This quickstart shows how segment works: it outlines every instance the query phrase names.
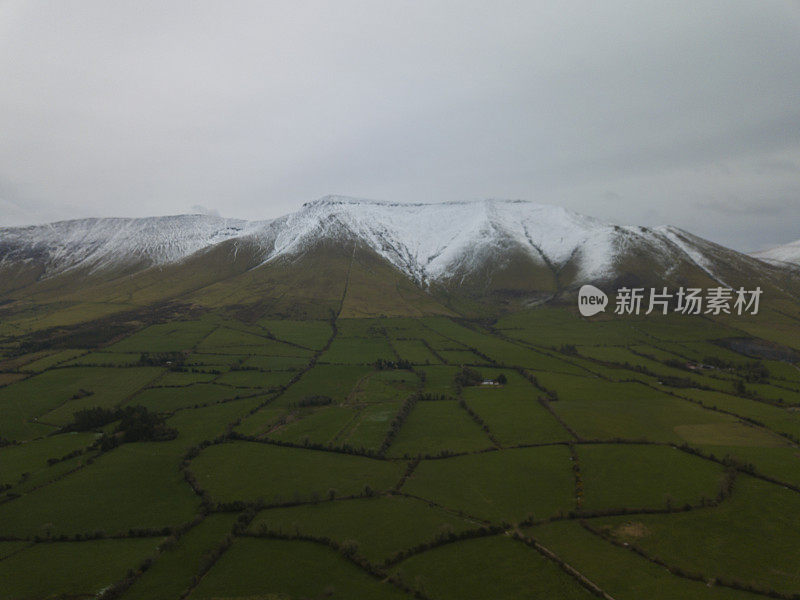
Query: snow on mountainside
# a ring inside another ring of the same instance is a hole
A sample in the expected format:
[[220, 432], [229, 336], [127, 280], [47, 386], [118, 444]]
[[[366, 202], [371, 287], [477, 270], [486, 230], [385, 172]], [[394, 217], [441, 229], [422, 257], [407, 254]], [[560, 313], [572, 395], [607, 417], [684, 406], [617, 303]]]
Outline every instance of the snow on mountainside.
[[571, 286], [584, 282], [613, 279], [620, 265], [668, 275], [682, 264], [691, 264], [722, 284], [716, 271], [721, 259], [755, 261], [673, 227], [618, 226], [559, 207], [518, 200], [494, 200], [436, 203], [390, 203], [330, 195], [301, 206], [301, 210], [270, 221], [253, 222], [198, 215], [191, 215], [137, 219], [85, 219], [24, 228], [0, 228], [0, 266], [18, 261], [36, 261], [44, 266], [43, 278], [83, 267], [92, 272], [121, 267], [143, 268], [175, 262], [227, 240], [253, 250], [262, 263], [299, 255], [319, 241], [331, 240], [365, 245], [420, 284], [463, 278], [487, 266], [500, 269], [510, 256], [520, 256], [555, 273], [570, 272], [565, 283]]
[[179, 260], [199, 250], [228, 239], [240, 236], [264, 224], [203, 215], [182, 215], [133, 219], [123, 218], [95, 218], [65, 221], [38, 226], [11, 228], [0, 228], [0, 265], [13, 261], [39, 260], [45, 264], [45, 277], [79, 268], [87, 268], [92, 271], [142, 263], [147, 266], [165, 264]]
[[536, 261], [560, 265], [568, 261], [579, 248], [589, 249], [581, 266], [586, 275], [599, 275], [609, 268], [613, 257], [613, 226], [559, 207], [523, 201], [491, 200], [472, 202], [425, 203], [390, 203], [335, 196], [329, 196], [304, 205], [300, 211], [276, 220], [254, 235], [270, 248], [264, 261], [301, 252], [308, 244], [324, 237], [345, 236], [362, 241], [395, 266], [420, 282], [443, 279], [459, 268], [469, 270], [470, 264], [489, 254], [502, 252], [512, 246], [524, 247]]
[[693, 263], [722, 285], [722, 279], [714, 272], [713, 245], [672, 226], [654, 228], [614, 225], [555, 206], [520, 200], [493, 200], [435, 203], [389, 203], [338, 196], [328, 196], [304, 205], [301, 210], [274, 221], [252, 236], [265, 248], [264, 262], [296, 254], [320, 238], [345, 236], [364, 242], [385, 259], [420, 283], [445, 280], [457, 273], [468, 273], [477, 269], [488, 259], [506, 256], [513, 250], [520, 250], [532, 260], [558, 272], [569, 266], [574, 267], [573, 283], [612, 279], [619, 262], [629, 254], [647, 254], [666, 273], [683, 261]]
[[787, 244], [751, 254], [756, 258], [770, 262], [777, 263], [787, 263], [800, 265], [800, 239]]

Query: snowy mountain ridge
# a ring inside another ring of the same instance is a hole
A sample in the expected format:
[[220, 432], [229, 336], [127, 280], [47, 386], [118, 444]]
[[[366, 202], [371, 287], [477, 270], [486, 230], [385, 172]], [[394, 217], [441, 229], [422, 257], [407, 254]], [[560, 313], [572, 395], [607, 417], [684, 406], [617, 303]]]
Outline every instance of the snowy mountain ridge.
[[753, 253], [752, 256], [773, 263], [787, 263], [795, 265], [800, 265], [800, 239], [786, 244], [762, 251]]
[[45, 265], [45, 276], [52, 276], [85, 266], [92, 272], [121, 265], [142, 263], [148, 266], [166, 264], [180, 260], [198, 251], [231, 238], [241, 236], [266, 223], [199, 215], [136, 218], [91, 218], [56, 222], [44, 225], [12, 228], [0, 228], [0, 264], [14, 260], [42, 260]]
[[[96, 272], [121, 266], [151, 267], [174, 263], [227, 241], [254, 249], [262, 264], [301, 254], [323, 239], [363, 244], [417, 282], [423, 284], [462, 277], [493, 261], [501, 264], [511, 255], [521, 256], [557, 274], [569, 269], [571, 284], [610, 279], [620, 262], [631, 256], [649, 256], [659, 270], [668, 273], [684, 262], [694, 264], [715, 280], [724, 283], [714, 269], [720, 247], [672, 226], [656, 227], [618, 226], [556, 206], [521, 200], [490, 200], [437, 203], [393, 203], [339, 196], [329, 196], [304, 204], [298, 211], [270, 221], [248, 221], [200, 215], [187, 215], [133, 219], [83, 219], [30, 227], [0, 228], [0, 266], [11, 261], [39, 261], [44, 264], [43, 279], [81, 268]], [[755, 260], [722, 248], [755, 264]]]

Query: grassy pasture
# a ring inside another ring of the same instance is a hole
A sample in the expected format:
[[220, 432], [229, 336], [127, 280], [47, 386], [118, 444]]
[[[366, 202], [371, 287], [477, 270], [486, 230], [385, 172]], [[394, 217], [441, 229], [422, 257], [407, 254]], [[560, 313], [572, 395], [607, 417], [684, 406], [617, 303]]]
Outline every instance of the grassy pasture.
[[487, 361], [470, 350], [441, 350], [437, 352], [450, 365], [458, 366], [463, 365], [483, 365], [487, 364]]
[[185, 448], [205, 440], [213, 439], [224, 433], [227, 425], [247, 416], [250, 412], [266, 400], [266, 396], [258, 396], [251, 398], [230, 401], [202, 408], [182, 410], [177, 412], [167, 420], [168, 426], [176, 428], [179, 433], [178, 440], [169, 443]]
[[[447, 532], [533, 519], [560, 518], [524, 530], [618, 600], [697, 598], [743, 600], [760, 596], [683, 578], [584, 529], [569, 512], [583, 508], [587, 522], [682, 569], [800, 595], [797, 518], [800, 493], [740, 473], [722, 504], [678, 513], [597, 517], [590, 511], [660, 509], [717, 497], [725, 468], [661, 443], [688, 444], [716, 457], [732, 457], [779, 481], [800, 486], [800, 453], [787, 436], [800, 437], [800, 411], [775, 401], [800, 402], [800, 370], [787, 363], [768, 361], [769, 383], [746, 383], [747, 390], [763, 398], [734, 395], [735, 374], [718, 369], [694, 373], [662, 364], [672, 358], [700, 361], [708, 355], [743, 363], [752, 359], [716, 345], [713, 340], [743, 333], [705, 319], [580, 318], [570, 309], [543, 308], [479, 321], [449, 317], [336, 319], [337, 337], [309, 371], [305, 369], [334, 333], [330, 322], [267, 319], [239, 323], [238, 315], [301, 314], [312, 306], [264, 296], [264, 282], [253, 278], [247, 292], [258, 306], [214, 310], [199, 319], [148, 326], [109, 347], [42, 351], [15, 357], [16, 340], [1, 339], [0, 410], [0, 436], [28, 442], [0, 447], [0, 483], [13, 485], [0, 493], [0, 507], [0, 537], [27, 539], [0, 543], [0, 598], [90, 597], [155, 552], [160, 537], [107, 540], [101, 556], [99, 542], [33, 542], [35, 536], [89, 534], [127, 535], [129, 528], [159, 529], [191, 522], [202, 506], [178, 467], [190, 446], [203, 446], [188, 468], [214, 503], [266, 501], [267, 505], [193, 590], [192, 582], [208, 552], [229, 535], [237, 512], [212, 513], [163, 553], [122, 598], [157, 599], [181, 596], [212, 599], [387, 598], [410, 597], [385, 579], [371, 575], [320, 543], [248, 537], [266, 527], [346, 542], [375, 564]], [[508, 534], [452, 542], [412, 555], [389, 569], [428, 598], [589, 598], [589, 594], [554, 563]], [[85, 453], [47, 467], [47, 460], [90, 445], [97, 433], [53, 434], [79, 407], [143, 404], [162, 412], [179, 436], [170, 442], [125, 444], [105, 454]], [[357, 454], [379, 449], [404, 400], [418, 391], [446, 398], [418, 401], [398, 431], [384, 461]], [[662, 386], [659, 378], [598, 363], [607, 359], [641, 365], [664, 376], [689, 377], [716, 390]], [[504, 386], [455, 388], [456, 365], [473, 362], [484, 378], [507, 377]], [[139, 365], [140, 353], [187, 351], [186, 372]], [[343, 315], [366, 310], [364, 285], [345, 293]], [[558, 396], [545, 407], [536, 399], [547, 394], [510, 367], [521, 365]], [[375, 369], [377, 357], [412, 361], [414, 370]], [[267, 443], [222, 440], [229, 427]], [[412, 462], [404, 456], [434, 455], [445, 450], [467, 454]], [[456, 400], [460, 397], [489, 429], [489, 437]], [[329, 452], [300, 447], [306, 441], [331, 445]], [[578, 477], [567, 444], [571, 439], [578, 458]], [[282, 392], [267, 390], [299, 376]], [[342, 289], [329, 300], [338, 311]], [[659, 443], [621, 443], [617, 438]], [[327, 306], [313, 314], [327, 317]]]
[[[0, 448], [0, 484], [7, 484], [16, 483], [24, 473], [28, 473], [28, 483], [40, 484], [57, 476], [64, 471], [64, 465], [60, 463], [50, 466], [46, 463], [49, 458], [60, 458], [72, 452], [89, 446], [95, 440], [95, 433], [71, 433], [46, 437], [19, 445]], [[66, 468], [73, 468], [73, 463]]]
[[67, 349], [58, 351], [31, 362], [24, 363], [23, 371], [40, 372], [57, 365], [63, 364], [74, 364], [74, 360], [83, 355], [87, 354], [87, 351], [83, 349]]
[[427, 326], [441, 334], [462, 344], [468, 348], [476, 348], [496, 362], [503, 365], [512, 366], [517, 365], [539, 370], [552, 370], [557, 372], [574, 373], [579, 373], [580, 369], [562, 360], [531, 349], [519, 344], [510, 342], [487, 333], [474, 330], [460, 325], [449, 319], [439, 317], [423, 319]]
[[216, 379], [217, 375], [210, 373], [187, 372], [175, 371], [167, 371], [158, 381], [158, 385], [163, 386], [188, 386], [197, 383], [209, 383]]
[[466, 452], [489, 448], [493, 446], [491, 441], [465, 410], [464, 411], [455, 400], [417, 402], [389, 450], [389, 455], [394, 457], [435, 455], [443, 451], [458, 452]]
[[756, 597], [749, 593], [677, 577], [671, 574], [665, 569], [626, 549], [617, 547], [586, 530], [579, 523], [573, 521], [550, 523], [529, 528], [526, 533], [585, 575], [617, 600], [639, 600], [645, 598], [657, 600], [752, 600]]
[[313, 505], [267, 509], [258, 514], [250, 526], [250, 531], [257, 532], [263, 527], [286, 534], [299, 533], [321, 537], [327, 537], [342, 542], [352, 539], [358, 543], [359, 552], [372, 562], [379, 563], [400, 551], [411, 548], [422, 542], [432, 541], [439, 534], [446, 531], [457, 532], [478, 527], [475, 523], [451, 514], [422, 501], [402, 496], [385, 496], [376, 498], [363, 498], [323, 502]]
[[226, 371], [228, 367], [238, 364], [244, 364], [249, 357], [249, 354], [234, 354], [204, 353], [194, 352], [189, 354], [186, 358], [185, 366], [207, 370], [215, 370]]
[[190, 600], [207, 600], [227, 598], [269, 598], [271, 594], [275, 594], [276, 599], [330, 597], [335, 599], [388, 600], [411, 597], [389, 583], [379, 580], [361, 570], [329, 548], [313, 542], [242, 538], [235, 542], [189, 596]]
[[468, 387], [463, 390], [463, 396], [469, 407], [480, 416], [501, 444], [506, 446], [530, 443], [544, 443], [558, 441], [567, 441], [573, 438], [536, 399], [542, 393], [515, 372], [509, 371], [504, 373], [508, 379], [508, 383], [501, 387]]
[[633, 343], [644, 338], [643, 334], [636, 330], [631, 319], [594, 319], [590, 321], [583, 318], [575, 311], [553, 308], [542, 308], [534, 310], [516, 312], [500, 318], [495, 326], [503, 334], [540, 346], [558, 346], [565, 343], [578, 344], [596, 344], [598, 339], [610, 344], [624, 344]]
[[122, 578], [130, 567], [134, 567], [155, 553], [156, 547], [160, 540], [156, 538], [118, 540], [114, 539], [77, 542], [63, 542], [36, 544], [0, 562], [0, 600], [16, 600], [32, 598], [53, 598], [52, 591], [57, 589], [67, 597], [82, 598], [93, 598], [104, 588]]
[[390, 424], [401, 407], [401, 401], [390, 401], [366, 406], [360, 409], [354, 421], [346, 426], [336, 442], [346, 443], [355, 448], [362, 448], [375, 451], [379, 449], [389, 429]]
[[258, 371], [243, 370], [239, 371], [230, 371], [222, 375], [215, 380], [216, 384], [247, 388], [258, 388], [267, 389], [276, 388], [288, 384], [291, 379], [295, 374], [290, 371], [280, 371], [268, 372]]
[[700, 447], [706, 452], [720, 458], [731, 457], [744, 464], [752, 464], [758, 472], [781, 481], [800, 486], [800, 449], [789, 445], [775, 446], [741, 446], [707, 445]]
[[130, 399], [127, 404], [144, 406], [150, 410], [158, 412], [167, 412], [182, 408], [211, 404], [238, 396], [252, 395], [260, 390], [254, 389], [242, 389], [208, 383], [198, 383], [180, 387], [154, 387], [143, 390]]
[[564, 446], [542, 447], [494, 451], [439, 460], [422, 461], [402, 489], [403, 492], [433, 500], [447, 508], [495, 522], [521, 520], [532, 514], [537, 518], [545, 518], [574, 508], [574, 483], [569, 450]]
[[387, 339], [381, 337], [369, 338], [336, 337], [328, 350], [321, 355], [319, 359], [320, 363], [339, 364], [373, 364], [377, 359], [396, 360], [396, 356]]
[[403, 399], [418, 389], [421, 383], [419, 378], [414, 372], [403, 370], [386, 370], [373, 372], [361, 379], [350, 395], [349, 401], [356, 403], [369, 403], [393, 401]]
[[313, 410], [303, 409], [286, 424], [270, 432], [266, 437], [273, 439], [301, 444], [306, 440], [315, 443], [328, 445], [332, 443], [337, 434], [357, 416], [357, 411], [351, 408], [342, 406], [325, 406]]
[[129, 528], [165, 527], [190, 521], [199, 505], [199, 499], [194, 495], [178, 470], [181, 445], [173, 442], [126, 444], [95, 460], [93, 464], [53, 483], [0, 506], [0, 535], [14, 535], [24, 537], [37, 535], [90, 533], [100, 530], [110, 534], [127, 532]]
[[465, 541], [440, 547], [412, 557], [405, 561], [397, 568], [397, 572], [406, 584], [440, 600], [482, 600], [488, 598], [523, 598], [533, 600], [550, 600], [556, 598], [562, 600], [583, 599], [588, 600], [593, 597], [586, 589], [535, 550], [505, 536], [496, 536]]
[[249, 442], [237, 442], [212, 446], [204, 450], [192, 463], [191, 468], [201, 485], [217, 501], [228, 501], [242, 499], [255, 500], [261, 497], [270, 502], [301, 500], [310, 500], [315, 494], [323, 498], [331, 488], [337, 490], [339, 495], [360, 494], [368, 484], [373, 490], [383, 490], [391, 488], [399, 479], [405, 465], [396, 463], [337, 453], [285, 447]]
[[220, 543], [230, 532], [236, 518], [236, 514], [215, 514], [208, 517], [179, 539], [177, 544], [166, 550], [158, 557], [153, 566], [144, 573], [124, 595], [125, 600], [161, 600], [165, 598], [177, 598], [190, 587], [193, 577], [198, 573], [202, 556]]
[[781, 407], [729, 394], [714, 391], [687, 389], [677, 390], [678, 394], [701, 402], [704, 406], [715, 407], [758, 422], [768, 427], [773, 431], [784, 433], [800, 437], [800, 412], [790, 407]]
[[[152, 367], [128, 369], [75, 367], [77, 368], [52, 369], [30, 378], [0, 389], [0, 437], [24, 440], [41, 434], [43, 429], [28, 421], [35, 419], [61, 426], [71, 421], [73, 412], [89, 406], [115, 406], [159, 375], [162, 370]], [[92, 393], [87, 396], [81, 390]]]
[[80, 356], [64, 362], [62, 366], [116, 366], [120, 367], [131, 366], [135, 366], [140, 363], [142, 353], [104, 352], [100, 351], [96, 352], [82, 353]]
[[259, 325], [278, 339], [316, 350], [322, 349], [332, 334], [331, 324], [326, 321], [303, 321], [281, 320], [259, 320]]
[[429, 350], [421, 340], [413, 339], [404, 339], [400, 340], [393, 340], [392, 344], [396, 351], [402, 359], [407, 360], [413, 364], [419, 365], [436, 364], [440, 364], [440, 360]]
[[310, 359], [306, 357], [294, 356], [250, 356], [244, 361], [243, 366], [252, 367], [263, 370], [278, 371], [288, 370], [289, 371], [295, 371], [303, 368], [308, 364]]
[[713, 510], [702, 510], [665, 515], [644, 515], [624, 518], [620, 517], [601, 519], [592, 522], [606, 529], [619, 540], [634, 543], [666, 562], [694, 572], [700, 572], [710, 578], [719, 576], [792, 594], [800, 591], [800, 582], [796, 576], [800, 571], [800, 556], [796, 551], [800, 538], [800, 533], [796, 525], [796, 516], [800, 510], [800, 495], [776, 485], [741, 476], [736, 483], [732, 497]]
[[576, 450], [581, 470], [585, 494], [583, 506], [589, 510], [599, 510], [623, 508], [663, 508], [668, 505], [678, 507], [686, 503], [698, 504], [701, 498], [712, 499], [717, 495], [723, 471], [721, 466], [667, 446], [590, 444], [577, 446]]
[[452, 366], [426, 366], [418, 369], [425, 374], [424, 390], [427, 392], [438, 394], [455, 394], [455, 377], [459, 368]]
[[357, 384], [362, 378], [372, 373], [372, 369], [366, 366], [354, 365], [329, 365], [319, 364], [307, 372], [278, 399], [277, 403], [282, 406], [289, 406], [300, 401], [309, 396], [313, 396], [322, 394], [331, 397], [334, 403], [340, 403], [346, 401]]
[[246, 435], [260, 436], [270, 430], [278, 421], [282, 417], [289, 414], [289, 410], [285, 407], [275, 407], [268, 405], [262, 408], [253, 414], [245, 417], [240, 425], [236, 427], [236, 431]]
[[205, 321], [176, 321], [164, 324], [152, 325], [108, 347], [110, 352], [148, 352], [153, 353], [183, 351], [192, 349], [214, 330], [219, 326], [211, 320]]
[[674, 429], [682, 425], [710, 424], [736, 422], [734, 417], [706, 410], [700, 407], [637, 383], [608, 382], [592, 377], [576, 377], [558, 374], [537, 374], [537, 379], [548, 389], [558, 392], [559, 400], [551, 403], [553, 410], [583, 438], [609, 440], [614, 438], [647, 439], [652, 441], [675, 442], [685, 441]]

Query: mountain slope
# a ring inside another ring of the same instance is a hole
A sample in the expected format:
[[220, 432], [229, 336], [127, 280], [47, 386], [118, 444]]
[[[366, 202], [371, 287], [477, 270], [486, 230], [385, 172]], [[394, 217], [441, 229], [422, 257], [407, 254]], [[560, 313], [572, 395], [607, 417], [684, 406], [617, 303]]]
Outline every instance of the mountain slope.
[[795, 265], [800, 265], [800, 239], [787, 244], [766, 250], [754, 253], [751, 255], [757, 258], [768, 262], [779, 263], [787, 263]]
[[182, 215], [136, 219], [114, 218], [101, 218], [64, 221], [38, 226], [15, 228], [0, 228], [0, 266], [15, 262], [32, 262], [41, 264], [43, 277], [48, 277], [79, 269], [91, 272], [135, 266], [146, 267], [174, 262], [211, 245], [242, 235], [264, 224], [203, 215]]
[[[791, 297], [797, 295], [797, 277], [788, 269], [772, 265], [715, 244], [674, 227], [619, 226], [553, 206], [524, 201], [495, 200], [441, 203], [390, 203], [330, 196], [304, 205], [299, 211], [270, 221], [252, 222], [195, 215], [141, 219], [86, 219], [36, 227], [0, 229], [0, 297], [38, 301], [110, 302], [137, 305], [179, 298], [206, 305], [265, 305], [266, 299], [285, 307], [296, 301], [305, 306], [315, 297], [326, 298], [326, 308], [361, 314], [394, 314], [402, 310], [440, 313], [474, 302], [512, 308], [570, 295], [581, 285], [590, 282], [610, 290], [623, 286], [752, 286], [756, 283]], [[343, 273], [356, 273], [362, 295], [371, 293], [373, 298], [343, 303]], [[369, 278], [385, 283], [370, 288]], [[356, 257], [361, 268], [352, 269]]]

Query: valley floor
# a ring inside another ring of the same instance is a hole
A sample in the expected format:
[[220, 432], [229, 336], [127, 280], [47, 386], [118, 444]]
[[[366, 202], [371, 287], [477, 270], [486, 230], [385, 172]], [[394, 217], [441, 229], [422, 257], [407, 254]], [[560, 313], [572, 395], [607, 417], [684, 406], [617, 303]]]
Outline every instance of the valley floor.
[[488, 321], [441, 317], [308, 320], [239, 319], [222, 312], [167, 319], [115, 337], [112, 343], [52, 344], [22, 349], [11, 334], [3, 341], [0, 380], [0, 599], [67, 598], [181, 599], [418, 598], [440, 600], [539, 598], [688, 599], [799, 598], [800, 590], [800, 370], [791, 363], [743, 356], [727, 348], [723, 340], [745, 335], [732, 327], [698, 317], [584, 321], [565, 309], [542, 308]]

